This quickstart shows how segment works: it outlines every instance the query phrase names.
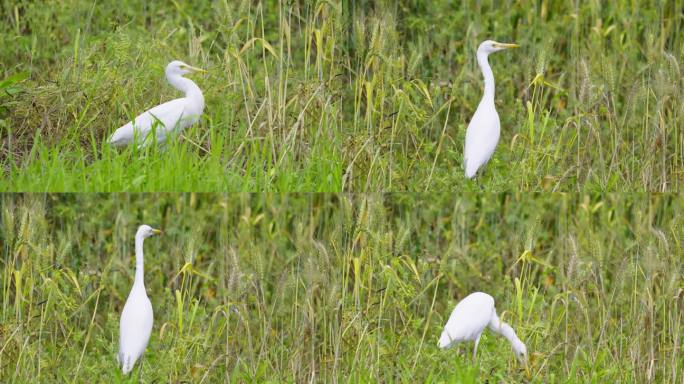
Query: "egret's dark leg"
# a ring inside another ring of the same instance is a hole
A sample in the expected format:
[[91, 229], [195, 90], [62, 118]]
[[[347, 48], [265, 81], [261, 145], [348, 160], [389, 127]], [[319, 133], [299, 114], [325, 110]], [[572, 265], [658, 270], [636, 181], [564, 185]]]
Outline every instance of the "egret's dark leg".
[[477, 171], [476, 171], [475, 175], [471, 178], [470, 179], [472, 182], [477, 184], [481, 191], [484, 191], [484, 187], [481, 182], [482, 176], [482, 170], [480, 169]]
[[485, 173], [488, 167], [488, 163], [485, 163], [480, 169], [479, 175], [478, 177], [479, 185], [481, 190], [484, 191], [484, 188], [482, 182], [485, 176]]
[[140, 383], [142, 378], [142, 370], [144, 358], [144, 354], [143, 354], [140, 359], [139, 372], [138, 383]]

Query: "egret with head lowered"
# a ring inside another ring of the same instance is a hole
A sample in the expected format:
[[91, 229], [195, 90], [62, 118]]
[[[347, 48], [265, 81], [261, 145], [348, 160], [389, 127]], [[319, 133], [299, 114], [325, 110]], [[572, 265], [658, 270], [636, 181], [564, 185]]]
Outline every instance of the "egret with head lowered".
[[134, 283], [123, 309], [120, 322], [120, 343], [117, 358], [124, 374], [129, 374], [136, 362], [143, 354], [150, 339], [153, 323], [153, 312], [151, 303], [147, 295], [144, 283], [143, 244], [145, 239], [162, 232], [147, 225], [140, 225], [135, 237], [135, 244], [136, 266]]
[[465, 176], [472, 179], [479, 169], [487, 163], [493, 154], [500, 137], [500, 122], [498, 114], [495, 108], [494, 98], [495, 94], [495, 83], [493, 73], [488, 61], [489, 54], [506, 49], [519, 47], [517, 44], [500, 43], [488, 40], [481, 43], [477, 50], [477, 61], [484, 77], [484, 94], [467, 128], [464, 152], [464, 160]]
[[201, 90], [193, 81], [182, 76], [194, 72], [206, 72], [202, 69], [193, 67], [181, 61], [173, 61], [167, 65], [165, 72], [168, 82], [175, 88], [185, 93], [184, 97], [172, 100], [157, 106], [137, 116], [134, 120], [119, 128], [108, 138], [108, 143], [115, 146], [122, 146], [135, 143], [142, 147], [149, 145], [155, 138], [158, 143], [164, 142], [170, 134], [179, 132], [198, 121], [204, 109], [204, 98]]
[[441, 334], [438, 344], [440, 348], [445, 349], [457, 343], [467, 341], [474, 341], [473, 360], [475, 361], [479, 342], [481, 335], [486, 327], [496, 333], [505, 337], [510, 343], [518, 359], [525, 363], [527, 359], [527, 350], [525, 345], [517, 336], [512, 328], [507, 324], [501, 321], [496, 313], [493, 296], [478, 291], [467, 296], [457, 304], [450, 316]]

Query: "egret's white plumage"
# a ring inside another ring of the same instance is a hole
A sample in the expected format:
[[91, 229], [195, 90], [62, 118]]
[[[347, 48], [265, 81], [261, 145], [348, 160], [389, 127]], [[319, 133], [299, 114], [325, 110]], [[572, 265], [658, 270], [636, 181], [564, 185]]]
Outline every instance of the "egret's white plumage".
[[134, 283], [122, 312], [120, 323], [120, 344], [117, 358], [124, 374], [128, 374], [132, 369], [135, 363], [143, 354], [150, 338], [153, 324], [153, 313], [152, 306], [145, 289], [144, 280], [143, 253], [143, 243], [145, 238], [158, 234], [159, 230], [154, 229], [147, 225], [140, 225], [135, 237], [136, 269]]
[[494, 104], [495, 86], [494, 76], [488, 61], [489, 54], [505, 49], [517, 47], [517, 44], [506, 44], [488, 40], [481, 43], [477, 50], [477, 60], [484, 77], [484, 94], [467, 128], [464, 153], [464, 159], [465, 177], [470, 178], [474, 177], [478, 169], [487, 163], [491, 157], [499, 140], [500, 132], [500, 120]]
[[154, 127], [157, 142], [162, 143], [170, 133], [179, 132], [198, 121], [204, 109], [204, 99], [201, 89], [191, 80], [182, 76], [186, 74], [197, 71], [203, 72], [204, 70], [190, 66], [180, 61], [173, 61], [167, 65], [165, 72], [168, 82], [175, 88], [185, 93], [185, 97], [175, 99], [157, 106], [137, 116], [134, 120], [119, 128], [109, 137], [108, 142], [115, 146], [121, 146], [131, 144], [134, 140], [142, 146], [148, 145], [152, 138], [150, 134]]
[[448, 320], [440, 337], [438, 344], [440, 348], [447, 348], [456, 343], [466, 341], [474, 341], [473, 360], [475, 358], [480, 337], [485, 328], [488, 327], [494, 332], [508, 339], [517, 357], [522, 360], [526, 359], [527, 353], [526, 346], [517, 336], [512, 328], [507, 324], [501, 321], [498, 316], [495, 309], [494, 300], [490, 295], [480, 292], [476, 292], [467, 296], [456, 305]]

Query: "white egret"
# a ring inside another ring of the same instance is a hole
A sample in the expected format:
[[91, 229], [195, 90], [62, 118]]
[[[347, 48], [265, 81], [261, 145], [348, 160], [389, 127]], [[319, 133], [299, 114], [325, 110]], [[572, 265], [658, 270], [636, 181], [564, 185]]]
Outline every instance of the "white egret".
[[175, 99], [157, 106], [137, 116], [134, 120], [119, 128], [108, 138], [108, 143], [115, 146], [123, 146], [131, 143], [135, 140], [142, 146], [148, 145], [152, 138], [150, 134], [154, 128], [157, 142], [162, 143], [170, 133], [179, 132], [198, 121], [204, 109], [204, 99], [201, 89], [191, 80], [182, 76], [194, 72], [206, 72], [202, 69], [193, 67], [181, 61], [173, 61], [167, 65], [165, 72], [168, 82], [175, 88], [185, 93], [185, 97]]
[[495, 92], [495, 83], [493, 73], [488, 61], [489, 54], [505, 49], [519, 47], [515, 44], [500, 43], [488, 40], [481, 43], [477, 50], [477, 60], [484, 78], [484, 94], [467, 128], [464, 153], [464, 159], [465, 177], [470, 178], [474, 177], [478, 169], [487, 163], [491, 157], [499, 140], [500, 132], [500, 122], [498, 114], [495, 108], [494, 98]]
[[526, 361], [527, 353], [526, 346], [517, 336], [512, 328], [507, 324], [501, 321], [497, 315], [495, 308], [493, 297], [483, 292], [476, 292], [467, 296], [456, 305], [448, 320], [440, 337], [438, 345], [442, 349], [447, 348], [456, 343], [466, 341], [474, 341], [473, 360], [475, 360], [479, 341], [482, 333], [487, 326], [494, 332], [508, 339], [518, 359], [522, 361]]
[[153, 312], [151, 303], [147, 295], [144, 283], [143, 250], [143, 243], [146, 238], [162, 232], [147, 225], [141, 225], [138, 229], [135, 238], [136, 267], [134, 283], [122, 312], [120, 323], [120, 344], [117, 359], [122, 368], [123, 374], [129, 374], [137, 360], [141, 357], [149, 341], [153, 324]]

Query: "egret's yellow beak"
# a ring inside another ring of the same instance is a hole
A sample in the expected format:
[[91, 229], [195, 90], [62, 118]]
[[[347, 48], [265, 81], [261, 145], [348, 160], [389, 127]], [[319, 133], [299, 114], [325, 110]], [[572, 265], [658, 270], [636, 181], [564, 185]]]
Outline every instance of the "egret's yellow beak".
[[513, 43], [493, 43], [493, 46], [496, 48], [507, 49], [512, 48], [516, 48], [521, 47], [517, 44]]
[[195, 67], [189, 66], [187, 66], [188, 69], [193, 71], [196, 72], [206, 73], [207, 71], [203, 69]]
[[151, 232], [156, 235], [161, 235], [163, 232], [161, 230], [157, 229], [152, 229]]

